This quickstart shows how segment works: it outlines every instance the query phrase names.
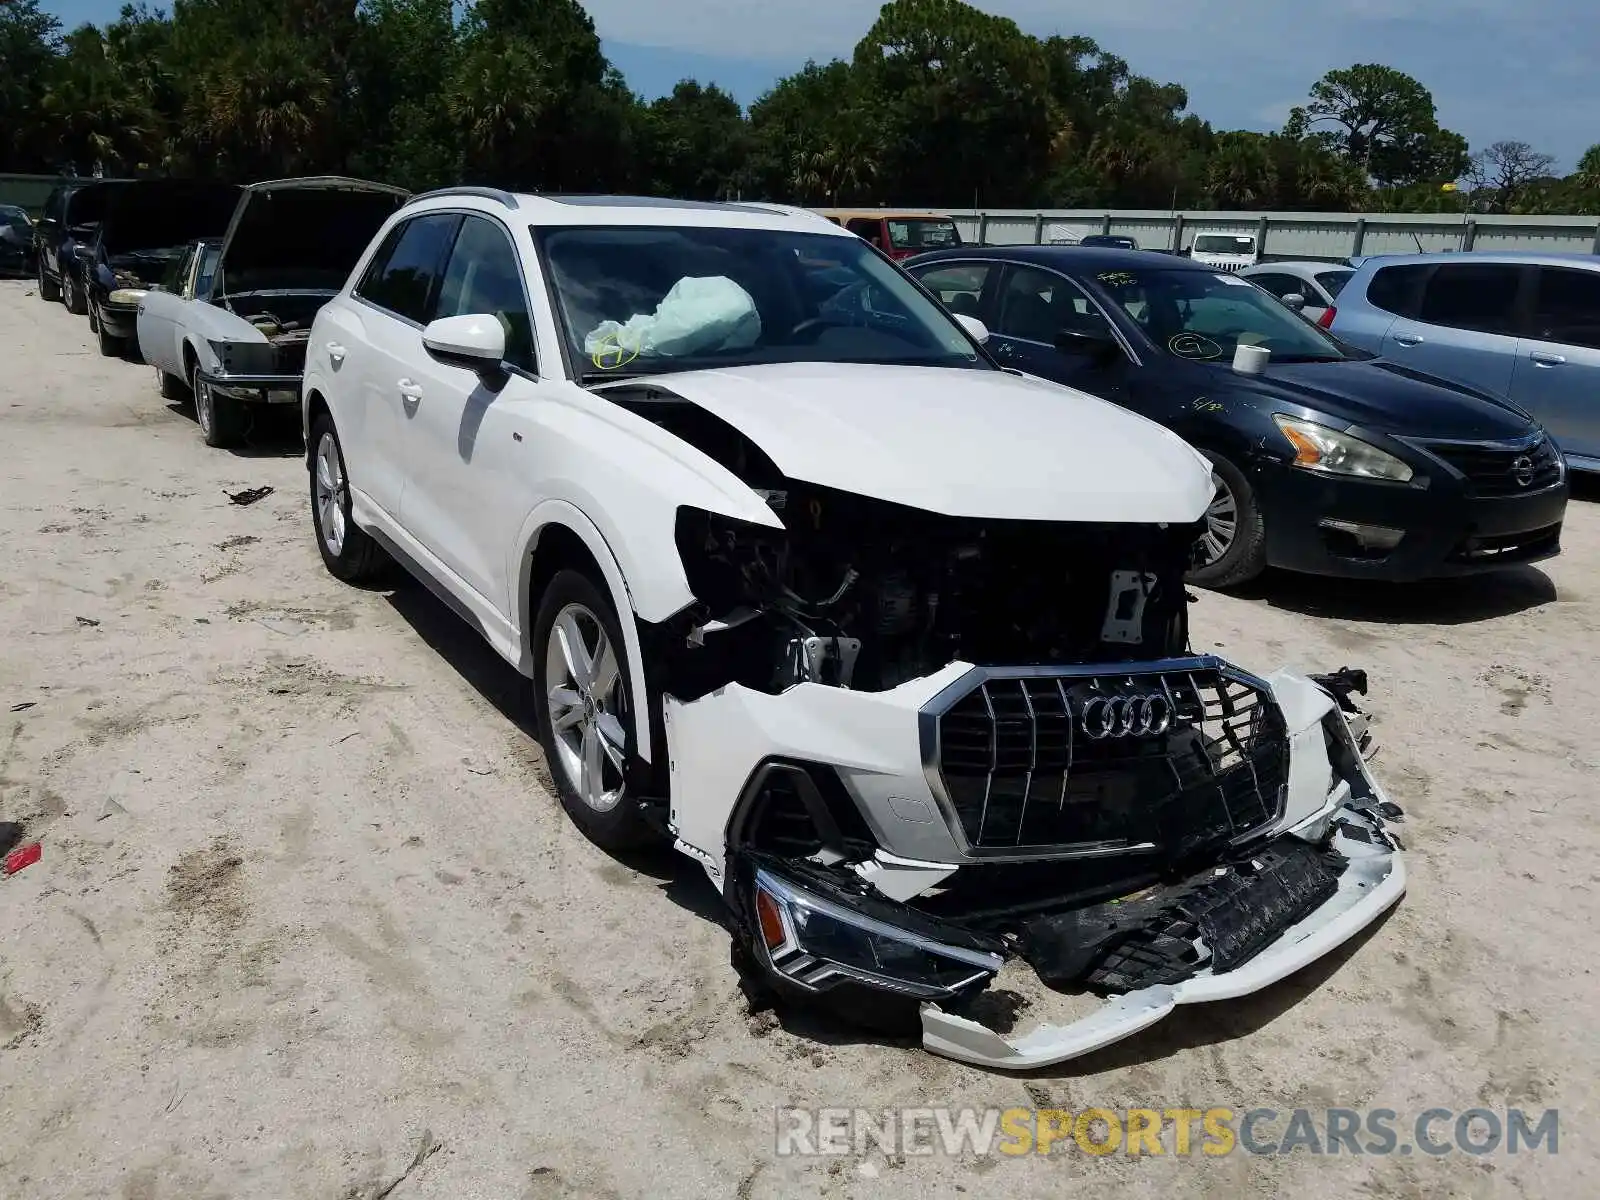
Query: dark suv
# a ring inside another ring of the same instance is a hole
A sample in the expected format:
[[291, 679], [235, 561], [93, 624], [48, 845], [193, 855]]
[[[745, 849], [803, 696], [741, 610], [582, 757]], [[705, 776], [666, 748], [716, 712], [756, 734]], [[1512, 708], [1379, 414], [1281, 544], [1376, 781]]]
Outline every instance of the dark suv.
[[33, 245], [39, 296], [44, 301], [62, 301], [71, 312], [81, 314], [87, 311], [78, 260], [79, 251], [91, 241], [109, 197], [126, 180], [72, 180], [57, 186], [48, 196], [41, 218], [33, 228]]

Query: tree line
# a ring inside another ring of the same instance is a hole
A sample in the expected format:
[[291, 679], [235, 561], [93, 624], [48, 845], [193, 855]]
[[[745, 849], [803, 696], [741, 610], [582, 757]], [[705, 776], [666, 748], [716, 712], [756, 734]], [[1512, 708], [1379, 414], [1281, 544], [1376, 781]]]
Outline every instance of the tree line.
[[958, 0], [889, 0], [847, 60], [813, 63], [778, 81], [747, 110], [716, 84], [684, 79], [668, 96], [644, 102], [606, 58], [591, 20], [576, 0], [333, 0], [174, 0], [172, 12], [127, 4], [114, 22], [67, 31], [34, 0], [0, 0], [0, 170], [93, 174], [175, 174], [243, 180], [332, 172], [384, 179], [416, 189], [465, 182], [556, 192], [637, 192], [699, 199], [758, 198], [813, 205], [906, 204], [991, 208], [1076, 207], [1600, 213], [1600, 144], [1587, 150], [1573, 175], [1556, 176], [1553, 158], [1518, 140], [1472, 150], [1464, 138], [1439, 124], [1432, 95], [1420, 82], [1391, 67], [1364, 63], [1324, 75], [1278, 133], [1219, 130], [1190, 110], [1184, 87], [1147, 78], [1085, 36], [1036, 37]]

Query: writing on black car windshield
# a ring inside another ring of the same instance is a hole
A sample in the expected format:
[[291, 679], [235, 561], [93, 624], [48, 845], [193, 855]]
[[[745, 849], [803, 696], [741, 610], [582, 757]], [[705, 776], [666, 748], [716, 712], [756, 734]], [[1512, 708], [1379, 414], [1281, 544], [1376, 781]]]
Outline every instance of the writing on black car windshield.
[[1231, 360], [1240, 344], [1264, 347], [1276, 362], [1338, 361], [1345, 357], [1336, 343], [1308, 321], [1242, 277], [1202, 270], [1109, 270], [1097, 279], [1133, 321], [1140, 325], [1154, 343], [1173, 356], [1198, 361]]
[[639, 374], [758, 364], [824, 362], [992, 369], [963, 330], [902, 274], [856, 237], [761, 229], [626, 226], [547, 229], [535, 232], [574, 358], [587, 382]]

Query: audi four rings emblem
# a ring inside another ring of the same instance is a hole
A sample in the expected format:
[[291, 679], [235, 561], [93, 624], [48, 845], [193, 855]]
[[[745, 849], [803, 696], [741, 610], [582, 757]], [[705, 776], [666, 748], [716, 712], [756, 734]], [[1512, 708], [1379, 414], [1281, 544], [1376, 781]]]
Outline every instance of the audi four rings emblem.
[[1079, 727], [1091, 741], [1166, 733], [1171, 728], [1174, 714], [1171, 699], [1160, 693], [1094, 695], [1083, 701], [1080, 708]]

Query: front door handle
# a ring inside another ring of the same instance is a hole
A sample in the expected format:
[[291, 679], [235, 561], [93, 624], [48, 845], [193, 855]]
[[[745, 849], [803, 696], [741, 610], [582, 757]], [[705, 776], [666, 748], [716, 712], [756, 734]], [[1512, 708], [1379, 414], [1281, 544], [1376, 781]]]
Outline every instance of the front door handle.
[[341, 344], [333, 342], [328, 342], [325, 347], [327, 353], [330, 359], [334, 361], [342, 360], [346, 355], [347, 351], [345, 346]]
[[403, 378], [397, 381], [397, 386], [403, 401], [408, 410], [414, 410], [422, 398], [422, 392], [419, 385], [409, 378]]
[[1411, 334], [1401, 334], [1395, 336], [1394, 341], [1399, 345], [1406, 347], [1412, 347], [1420, 344], [1425, 340], [1421, 335]]
[[1530, 359], [1536, 364], [1546, 367], [1551, 367], [1564, 364], [1566, 360], [1563, 355], [1547, 352], [1535, 351], [1530, 354]]

